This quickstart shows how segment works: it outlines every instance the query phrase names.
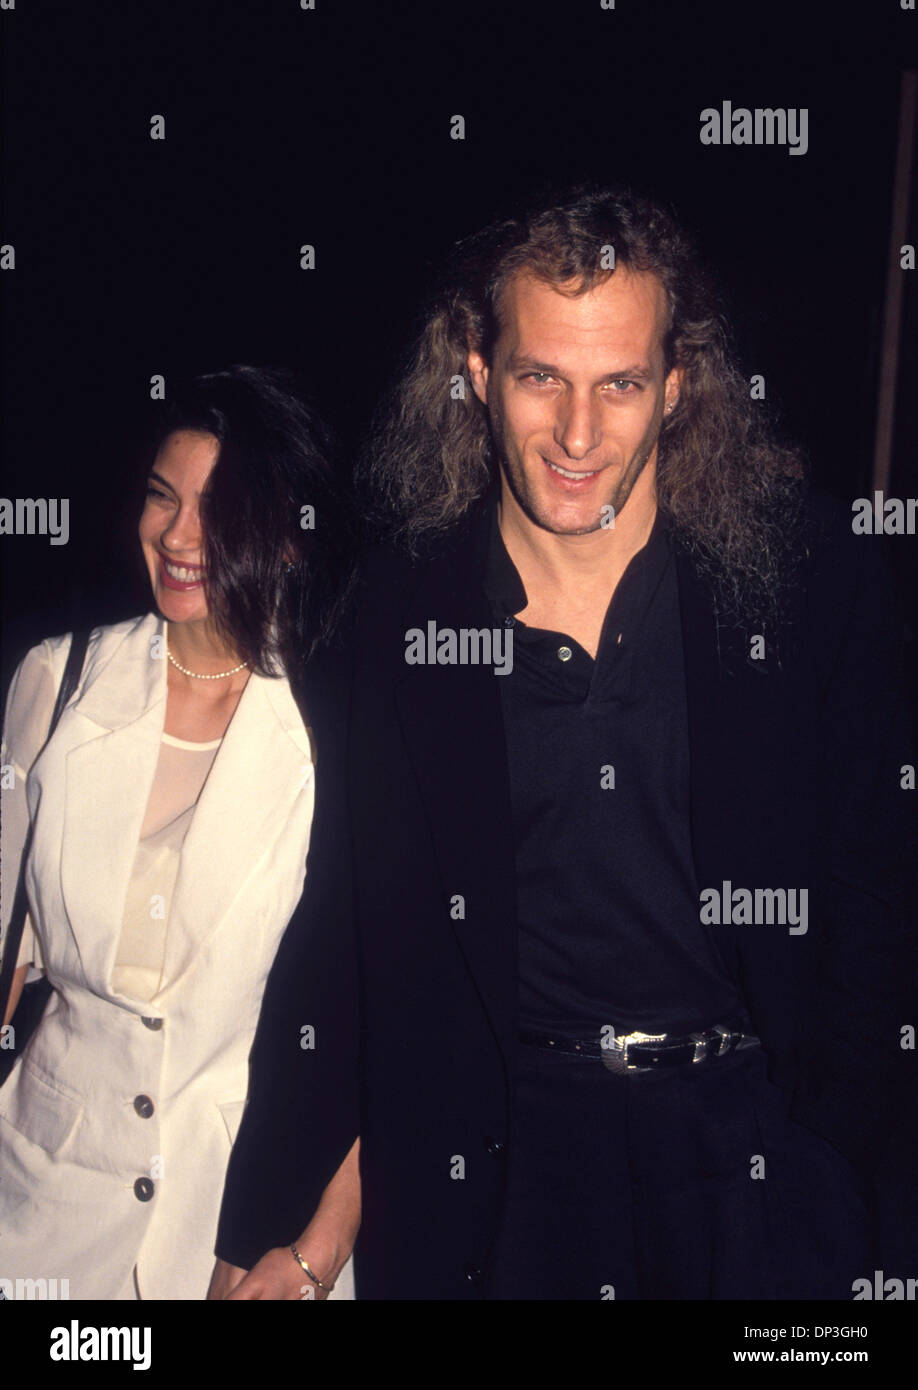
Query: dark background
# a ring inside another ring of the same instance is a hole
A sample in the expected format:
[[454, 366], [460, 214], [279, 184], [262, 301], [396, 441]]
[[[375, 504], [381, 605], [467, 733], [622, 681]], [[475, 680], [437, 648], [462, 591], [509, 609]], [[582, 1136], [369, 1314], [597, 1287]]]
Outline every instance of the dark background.
[[[229, 3], [105, 0], [89, 5], [21, 1], [0, 16], [5, 52], [2, 239], [16, 248], [16, 269], [6, 273], [2, 347], [4, 496], [70, 497], [70, 543], [54, 547], [42, 536], [0, 538], [2, 684], [28, 644], [82, 622], [111, 622], [145, 610], [149, 599], [132, 561], [134, 516], [126, 514], [152, 376], [243, 361], [294, 366], [352, 453], [403, 348], [429, 276], [456, 237], [475, 228], [549, 177], [625, 180], [670, 203], [698, 236], [723, 282], [747, 374], [762, 373], [785, 430], [806, 446], [819, 484], [846, 501], [869, 492], [901, 68], [917, 64], [918, 16], [893, 1], [716, 4], [621, 0], [608, 12], [596, 0], [388, 3], [318, 0], [315, 12], [292, 0]], [[737, 106], [809, 109], [809, 151], [793, 157], [786, 147], [704, 147], [699, 142], [699, 111], [728, 99]], [[907, 292], [891, 494], [918, 496], [915, 272], [904, 272]], [[916, 541], [888, 540], [904, 600], [913, 605]], [[317, 269], [300, 270], [299, 247], [316, 246]], [[449, 138], [453, 114], [466, 117], [465, 142]], [[148, 137], [154, 114], [166, 117], [166, 140]]]

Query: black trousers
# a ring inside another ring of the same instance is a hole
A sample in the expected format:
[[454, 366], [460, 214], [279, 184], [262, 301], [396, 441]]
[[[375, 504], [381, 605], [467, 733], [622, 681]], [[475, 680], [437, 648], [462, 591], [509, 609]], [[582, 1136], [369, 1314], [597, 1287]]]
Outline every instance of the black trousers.
[[521, 1045], [508, 1156], [507, 1188], [503, 1222], [490, 1267], [486, 1295], [490, 1299], [851, 1299], [853, 1279], [872, 1275], [869, 1219], [852, 1167], [829, 1143], [787, 1118], [788, 1096], [768, 1081], [760, 1047], [665, 1071], [616, 1076], [596, 1058], [569, 1057]]

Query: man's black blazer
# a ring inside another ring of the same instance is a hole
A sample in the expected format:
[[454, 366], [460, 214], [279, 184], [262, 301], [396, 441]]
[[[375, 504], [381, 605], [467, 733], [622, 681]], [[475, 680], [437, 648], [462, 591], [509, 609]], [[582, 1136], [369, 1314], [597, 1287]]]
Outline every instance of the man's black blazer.
[[[478, 512], [432, 557], [418, 564], [381, 549], [366, 556], [352, 627], [337, 649], [310, 665], [303, 711], [317, 742], [317, 802], [304, 892], [270, 975], [252, 1055], [250, 1095], [228, 1172], [217, 1246], [219, 1256], [248, 1269], [268, 1248], [294, 1242], [359, 1132], [364, 1212], [356, 1256], [358, 1297], [465, 1298], [479, 1296], [500, 1209], [516, 1031], [515, 890], [511, 807], [498, 680], [489, 666], [407, 665], [405, 633], [411, 627], [493, 628], [483, 586], [483, 529]], [[768, 1057], [772, 1082], [792, 1092], [794, 1117], [834, 1144], [866, 1178], [880, 1154], [910, 1070], [899, 1030], [916, 1021], [909, 921], [913, 892], [915, 794], [900, 787], [900, 768], [911, 759], [899, 655], [900, 628], [877, 538], [851, 535], [850, 519], [837, 504], [810, 499], [803, 557], [782, 629], [766, 635], [766, 661], [750, 658], [751, 632], [717, 625], [711, 591], [682, 546], [677, 547], [690, 742], [691, 834], [698, 885], [809, 889], [808, 931], [796, 936], [780, 925], [723, 925], [707, 928], [744, 998]], [[457, 1155], [464, 1159], [465, 1178], [451, 1177]], [[450, 911], [456, 894], [464, 898], [464, 918]]]

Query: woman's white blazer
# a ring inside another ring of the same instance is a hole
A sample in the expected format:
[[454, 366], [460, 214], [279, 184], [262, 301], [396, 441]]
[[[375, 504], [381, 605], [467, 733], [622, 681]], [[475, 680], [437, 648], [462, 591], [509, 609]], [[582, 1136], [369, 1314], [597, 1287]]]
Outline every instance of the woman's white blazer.
[[[166, 699], [163, 620], [152, 615], [94, 630], [79, 688], [26, 782], [35, 840], [26, 870], [31, 913], [54, 994], [39, 1027], [0, 1094], [0, 1279], [68, 1279], [70, 1298], [130, 1298], [133, 1267], [143, 1299], [203, 1299], [210, 1275], [224, 1175], [246, 1097], [247, 1064], [267, 972], [303, 885], [314, 797], [313, 759], [309, 738], [286, 679], [250, 676], [201, 794], [184, 845], [168, 921], [162, 986], [151, 1002], [121, 996], [110, 987], [128, 884], [161, 745]], [[44, 644], [59, 686], [70, 641], [67, 635]], [[349, 1264], [334, 1297], [353, 1296]], [[15, 876], [4, 863], [4, 896], [13, 892]], [[298, 1046], [300, 1020], [290, 1018], [291, 1046]]]

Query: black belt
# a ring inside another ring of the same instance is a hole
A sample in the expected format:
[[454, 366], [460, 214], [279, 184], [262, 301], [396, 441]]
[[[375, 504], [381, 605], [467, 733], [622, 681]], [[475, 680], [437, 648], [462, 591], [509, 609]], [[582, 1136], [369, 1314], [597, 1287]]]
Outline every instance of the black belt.
[[735, 1028], [717, 1024], [709, 1029], [680, 1036], [668, 1034], [652, 1035], [637, 1031], [624, 1035], [615, 1035], [611, 1028], [598, 1038], [579, 1040], [557, 1035], [521, 1031], [519, 1037], [522, 1044], [562, 1054], [599, 1058], [608, 1069], [617, 1074], [632, 1073], [701, 1062], [736, 1051], [760, 1045], [760, 1039]]

